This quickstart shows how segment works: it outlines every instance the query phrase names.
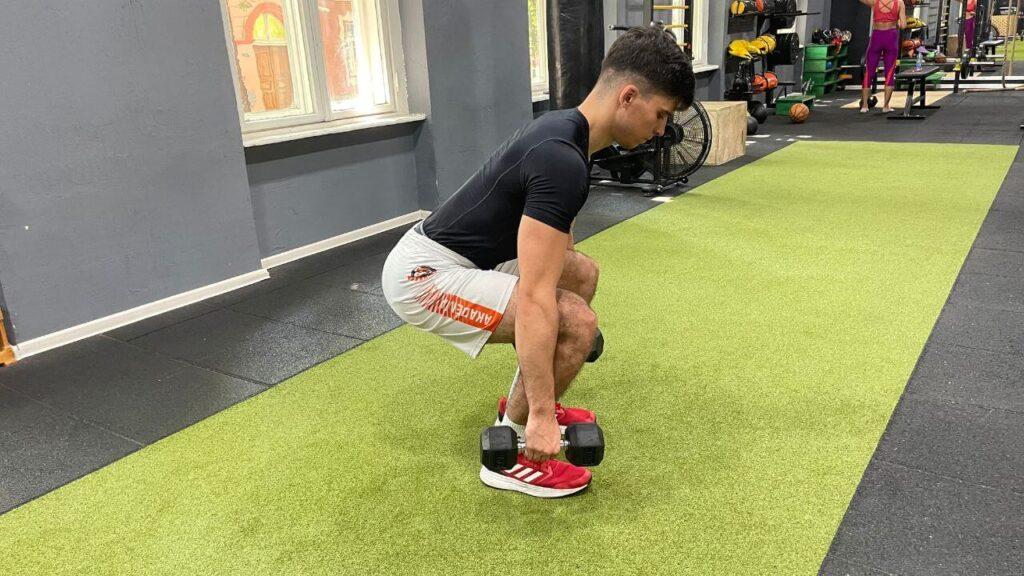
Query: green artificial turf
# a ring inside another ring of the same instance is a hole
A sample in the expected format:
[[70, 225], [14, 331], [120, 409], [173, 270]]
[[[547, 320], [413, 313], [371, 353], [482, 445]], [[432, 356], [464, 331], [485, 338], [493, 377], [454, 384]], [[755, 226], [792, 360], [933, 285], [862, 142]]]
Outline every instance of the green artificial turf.
[[[1001, 46], [996, 47], [996, 54], [1005, 54], [1008, 58], [1012, 51], [1012, 53], [1014, 62], [1024, 62], [1024, 41], [1016, 40], [1012, 40]], [[1015, 74], [1019, 74], [1024, 71], [1024, 67], [1020, 66], [1015, 66]]]
[[[527, 574], [815, 574], [1016, 149], [1012, 147], [800, 142], [589, 239], [580, 246], [603, 265], [596, 307], [607, 342], [603, 359], [585, 369], [566, 401], [597, 410], [609, 447], [590, 490], [574, 498], [546, 501], [486, 488], [477, 481], [479, 431], [493, 421], [496, 398], [506, 390], [515, 363], [508, 346], [487, 351], [475, 363], [432, 336], [403, 327], [0, 517], [0, 564], [5, 574]], [[947, 158], [972, 158], [971, 171]]]

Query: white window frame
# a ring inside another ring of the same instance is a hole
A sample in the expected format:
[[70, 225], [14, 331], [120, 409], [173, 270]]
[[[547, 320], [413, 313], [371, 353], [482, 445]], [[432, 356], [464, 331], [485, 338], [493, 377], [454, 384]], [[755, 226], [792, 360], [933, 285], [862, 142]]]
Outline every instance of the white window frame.
[[397, 118], [423, 119], [423, 115], [410, 115], [409, 110], [398, 0], [352, 0], [376, 2], [379, 18], [382, 54], [388, 73], [389, 103], [360, 111], [352, 110], [332, 111], [320, 27], [318, 0], [283, 0], [290, 51], [289, 58], [293, 77], [294, 97], [310, 103], [310, 112], [265, 119], [246, 120], [244, 108], [239, 97], [241, 85], [227, 0], [220, 0], [238, 116], [245, 145], [262, 140], [280, 141], [305, 137], [311, 135], [345, 131], [364, 126], [391, 124]]
[[[672, 0], [672, 4], [678, 3], [687, 5], [692, 13], [692, 58], [692, 63], [695, 67], [699, 65], [706, 65], [708, 56], [708, 23], [709, 19], [708, 0]], [[685, 24], [685, 10], [672, 10], [670, 21], [673, 25]], [[677, 34], [677, 37], [685, 38], [685, 34]], [[680, 41], [681, 47], [684, 42]], [[666, 0], [665, 4], [670, 4]]]
[[541, 61], [544, 65], [543, 72], [543, 81], [539, 82], [532, 82], [532, 70], [530, 71], [531, 75], [531, 90], [534, 100], [543, 99], [549, 94], [549, 81], [548, 70], [546, 65], [548, 58], [548, 50], [547, 43], [548, 39], [547, 20], [547, 0], [536, 0], [538, 7], [538, 16], [541, 20], [539, 30], [541, 37], [537, 39], [540, 51]]

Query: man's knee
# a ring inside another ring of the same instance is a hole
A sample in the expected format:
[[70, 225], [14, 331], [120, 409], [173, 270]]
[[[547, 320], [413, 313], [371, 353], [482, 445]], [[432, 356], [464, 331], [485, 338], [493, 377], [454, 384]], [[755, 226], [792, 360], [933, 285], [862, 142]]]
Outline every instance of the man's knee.
[[600, 269], [598, 263], [593, 259], [588, 256], [580, 254], [586, 264], [585, 271], [586, 269], [585, 275], [586, 281], [592, 286], [596, 288], [600, 273]]
[[599, 265], [595, 260], [580, 252], [575, 252], [577, 275], [581, 288], [580, 292], [592, 295], [596, 290], [597, 285], [600, 273]]
[[596, 314], [582, 297], [569, 291], [560, 290], [558, 299], [559, 323], [559, 339], [569, 343], [583, 354], [589, 353], [596, 333], [597, 325], [597, 318]]

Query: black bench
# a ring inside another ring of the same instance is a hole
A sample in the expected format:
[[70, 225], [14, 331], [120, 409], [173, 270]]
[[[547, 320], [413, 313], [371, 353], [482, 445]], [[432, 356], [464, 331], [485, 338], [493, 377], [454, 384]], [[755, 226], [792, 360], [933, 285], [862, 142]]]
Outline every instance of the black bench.
[[[912, 108], [925, 109], [937, 109], [941, 106], [933, 105], [927, 105], [926, 101], [927, 83], [926, 81], [927, 77], [941, 70], [939, 66], [930, 65], [925, 66], [920, 69], [910, 68], [899, 72], [896, 76], [896, 80], [906, 80], [908, 86], [906, 102], [902, 113], [898, 115], [894, 114], [888, 116], [890, 120], [906, 119], [921, 120], [927, 116], [911, 114]], [[920, 91], [919, 102], [915, 107], [914, 87], [915, 81], [920, 81]]]
[[979, 47], [983, 48], [984, 52], [983, 53], [985, 56], [994, 55], [996, 54], [996, 48], [1001, 45], [1005, 43], [1005, 39], [996, 39], [992, 40], [987, 40], [979, 43]]

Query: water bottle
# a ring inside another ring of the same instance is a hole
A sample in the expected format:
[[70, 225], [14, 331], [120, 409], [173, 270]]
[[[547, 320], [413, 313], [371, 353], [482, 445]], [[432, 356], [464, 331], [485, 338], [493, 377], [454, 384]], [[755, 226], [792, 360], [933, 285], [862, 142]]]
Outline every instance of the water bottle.
[[917, 54], [916, 59], [915, 70], [921, 70], [923, 66], [923, 56], [922, 52], [918, 51]]

